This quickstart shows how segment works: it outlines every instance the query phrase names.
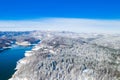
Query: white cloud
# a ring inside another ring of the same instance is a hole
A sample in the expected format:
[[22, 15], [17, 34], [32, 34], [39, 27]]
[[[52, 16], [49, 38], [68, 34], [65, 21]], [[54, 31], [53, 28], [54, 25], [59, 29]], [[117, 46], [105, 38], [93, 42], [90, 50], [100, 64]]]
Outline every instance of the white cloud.
[[120, 20], [97, 20], [87, 19], [83, 19], [67, 18], [47, 18], [49, 19], [45, 18], [47, 19], [41, 19], [31, 20], [11, 21], [0, 21], [0, 31], [23, 31], [38, 30], [50, 30], [65, 31], [81, 32], [97, 32], [112, 33], [120, 33]]

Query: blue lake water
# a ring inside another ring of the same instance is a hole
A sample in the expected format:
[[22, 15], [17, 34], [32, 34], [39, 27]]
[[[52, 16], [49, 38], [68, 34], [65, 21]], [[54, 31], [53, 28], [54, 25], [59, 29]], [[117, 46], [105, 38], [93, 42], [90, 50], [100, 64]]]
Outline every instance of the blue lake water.
[[13, 48], [6, 50], [2, 52], [0, 52], [0, 80], [7, 80], [14, 74], [15, 70], [14, 70], [16, 66], [17, 61], [24, 57], [25, 50], [26, 51], [31, 50], [33, 46], [26, 47], [18, 46], [14, 46]]

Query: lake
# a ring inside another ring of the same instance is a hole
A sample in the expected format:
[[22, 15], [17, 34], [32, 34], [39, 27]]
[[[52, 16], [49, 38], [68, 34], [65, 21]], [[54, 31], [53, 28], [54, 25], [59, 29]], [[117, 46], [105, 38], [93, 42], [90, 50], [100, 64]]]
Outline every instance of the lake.
[[15, 71], [14, 69], [15, 69], [18, 59], [19, 60], [24, 57], [25, 50], [26, 51], [31, 50], [33, 46], [25, 47], [15, 45], [10, 49], [6, 50], [2, 52], [0, 52], [0, 80], [9, 80], [7, 79], [11, 78]]

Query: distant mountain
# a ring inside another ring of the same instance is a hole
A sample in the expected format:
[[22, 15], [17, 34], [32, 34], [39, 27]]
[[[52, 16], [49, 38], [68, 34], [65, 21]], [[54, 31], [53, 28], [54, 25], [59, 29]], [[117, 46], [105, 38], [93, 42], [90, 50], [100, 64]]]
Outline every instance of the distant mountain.
[[0, 32], [0, 51], [2, 51], [6, 49], [11, 47], [11, 45], [16, 43], [17, 42], [23, 42], [27, 41], [28, 43], [32, 44], [36, 43], [40, 41], [39, 39], [32, 35], [33, 31], [29, 32], [31, 31], [28, 32], [28, 31], [24, 32]]

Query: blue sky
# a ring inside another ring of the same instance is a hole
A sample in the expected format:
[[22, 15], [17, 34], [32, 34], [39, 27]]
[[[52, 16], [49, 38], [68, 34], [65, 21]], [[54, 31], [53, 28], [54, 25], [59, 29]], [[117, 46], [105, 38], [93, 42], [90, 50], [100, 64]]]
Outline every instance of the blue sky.
[[0, 0], [0, 31], [5, 31], [12, 30], [10, 31], [17, 30], [23, 31], [28, 30], [61, 30], [77, 32], [104, 32], [109, 33], [114, 32], [120, 33], [120, 0]]
[[75, 18], [81, 18], [98, 19], [120, 19], [120, 0], [0, 0], [0, 19], [3, 20], [11, 20], [28, 19], [50, 17], [54, 17]]

